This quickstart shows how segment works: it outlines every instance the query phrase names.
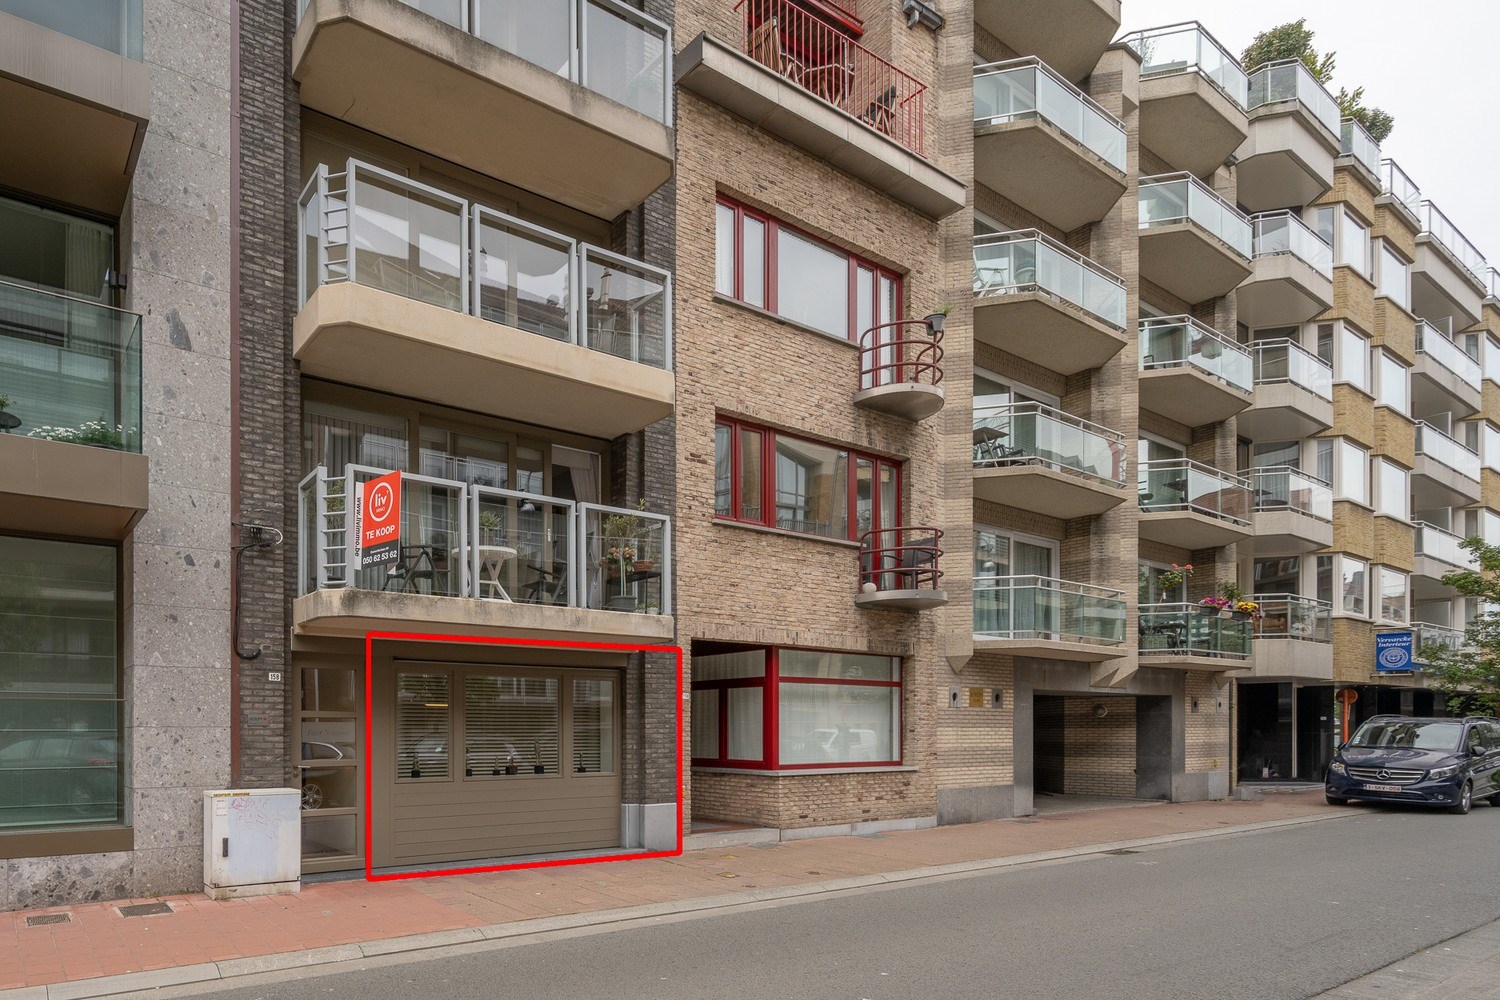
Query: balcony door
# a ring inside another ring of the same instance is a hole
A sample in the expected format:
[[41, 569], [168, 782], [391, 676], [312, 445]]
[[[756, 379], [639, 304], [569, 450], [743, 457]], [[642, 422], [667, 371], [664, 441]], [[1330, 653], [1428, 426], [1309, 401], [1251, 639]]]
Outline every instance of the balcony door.
[[0, 281], [30, 286], [108, 305], [116, 305], [114, 290], [107, 283], [108, 272], [115, 266], [115, 226], [6, 198], [0, 196]]
[[1055, 609], [1047, 598], [1044, 583], [1054, 577], [1058, 558], [1056, 541], [1019, 534], [1007, 529], [984, 525], [975, 525], [973, 560], [975, 599], [975, 631], [986, 633], [1050, 633], [1056, 631]]

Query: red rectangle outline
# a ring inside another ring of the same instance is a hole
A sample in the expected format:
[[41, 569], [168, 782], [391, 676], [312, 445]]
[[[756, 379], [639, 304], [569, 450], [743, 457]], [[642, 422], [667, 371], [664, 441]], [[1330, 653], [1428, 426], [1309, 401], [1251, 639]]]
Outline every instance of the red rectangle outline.
[[[372, 631], [365, 634], [365, 686], [364, 831], [365, 881], [376, 882], [578, 865], [614, 861], [641, 860], [680, 856], [683, 852], [683, 759], [684, 737], [683, 714], [683, 660], [681, 646], [591, 642], [505, 637], [467, 636], [379, 631]], [[614, 855], [548, 860], [414, 872], [374, 874], [371, 846], [373, 835], [373, 776], [372, 771], [373, 718], [372, 655], [374, 639], [441, 642], [612, 651], [673, 653], [676, 661], [676, 765], [678, 775], [676, 793], [676, 846], [673, 850], [639, 852]]]

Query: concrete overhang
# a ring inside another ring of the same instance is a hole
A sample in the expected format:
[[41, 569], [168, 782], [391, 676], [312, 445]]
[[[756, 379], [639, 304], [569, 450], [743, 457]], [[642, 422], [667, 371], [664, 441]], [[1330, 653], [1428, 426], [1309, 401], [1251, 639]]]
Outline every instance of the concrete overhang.
[[699, 34], [678, 54], [676, 62], [677, 84], [823, 160], [931, 219], [941, 219], [966, 207], [965, 185], [886, 135], [796, 85], [732, 47], [707, 34]]
[[1138, 519], [1138, 534], [1140, 538], [1171, 546], [1193, 550], [1216, 548], [1238, 543], [1252, 536], [1253, 530], [1249, 524], [1219, 518], [1189, 510], [1159, 511], [1141, 510]]
[[1125, 333], [1044, 290], [985, 295], [974, 299], [974, 336], [977, 341], [1010, 353], [1062, 375], [1070, 375], [1100, 367], [1121, 351], [1128, 343]]
[[1126, 190], [1126, 174], [1044, 119], [1035, 117], [995, 124], [976, 126], [974, 140], [974, 180], [1065, 233], [1105, 218]]
[[13, 15], [0, 12], [0, 169], [6, 187], [106, 215], [119, 216], [125, 203], [150, 117], [150, 78], [145, 64]]
[[1416, 239], [1416, 260], [1411, 272], [1412, 284], [1412, 312], [1424, 317], [1453, 317], [1453, 330], [1462, 330], [1479, 322], [1483, 313], [1484, 285], [1429, 233], [1420, 233]]
[[1482, 391], [1438, 361], [1434, 356], [1419, 350], [1416, 355], [1411, 375], [1411, 385], [1413, 412], [1425, 414], [1448, 411], [1456, 418], [1466, 417], [1478, 412], [1482, 404]]
[[1141, 372], [1139, 378], [1139, 407], [1190, 427], [1219, 423], [1249, 407], [1253, 400], [1252, 394], [1237, 388], [1191, 365], [1186, 364], [1168, 368], [1159, 368]]
[[1142, 668], [1148, 667], [1221, 673], [1246, 671], [1254, 657], [1197, 655], [1185, 650], [1139, 650], [1139, 663]]
[[429, 15], [401, 0], [311, 0], [292, 38], [292, 77], [299, 83], [301, 104], [601, 218], [610, 219], [641, 203], [671, 177], [675, 152], [674, 132], [661, 122]]
[[1415, 459], [1411, 480], [1414, 510], [1426, 510], [1474, 504], [1481, 502], [1482, 491], [1479, 480], [1471, 478], [1444, 464], [1429, 454], [1418, 454]]
[[1285, 327], [1299, 325], [1330, 309], [1334, 303], [1332, 275], [1324, 273], [1290, 252], [1257, 256], [1252, 263], [1252, 275], [1237, 289], [1236, 296], [1238, 322], [1252, 328]]
[[1126, 657], [1130, 651], [1125, 647], [1047, 638], [1004, 638], [976, 634], [974, 641], [975, 652], [997, 652], [1012, 656], [1075, 662], [1100, 662]]
[[1007, 466], [974, 468], [974, 498], [1058, 518], [1067, 519], [1102, 514], [1132, 499], [1131, 489], [1080, 474], [1064, 472], [1039, 464], [1017, 464]]
[[1333, 543], [1333, 530], [1331, 522], [1295, 509], [1286, 509], [1257, 511], [1253, 515], [1254, 543], [1257, 553], [1272, 554], [1284, 554], [1290, 552], [1309, 552], [1330, 547]]
[[1180, 222], [1142, 228], [1139, 233], [1140, 275], [1190, 305], [1225, 295], [1241, 284], [1252, 272], [1250, 260], [1194, 223]]
[[1251, 672], [1245, 679], [1291, 681], [1331, 681], [1333, 676], [1333, 647], [1331, 643], [1289, 638], [1257, 638], [1252, 643]]
[[293, 320], [293, 353], [305, 374], [606, 439], [639, 430], [672, 414], [675, 404], [674, 373], [357, 284], [345, 282], [320, 286]]
[[1256, 384], [1252, 406], [1237, 415], [1237, 429], [1240, 436], [1253, 440], [1294, 440], [1311, 436], [1333, 425], [1334, 410], [1332, 401], [1300, 385], [1290, 382]]
[[1237, 151], [1237, 201], [1251, 213], [1311, 204], [1332, 188], [1340, 142], [1300, 102], [1293, 101], [1260, 107], [1250, 114], [1247, 138]]
[[0, 433], [0, 531], [18, 531], [113, 540], [125, 538], [148, 508], [149, 459], [145, 455], [89, 446]]
[[[1035, 55], [1068, 80], [1077, 83], [1091, 73], [1119, 30], [1121, 21], [1121, 0], [1052, 0], [1044, 5], [1031, 0], [974, 0], [973, 23], [994, 35], [1014, 52]], [[1058, 30], [1058, 25], [1066, 25], [1066, 30]]]
[[1200, 177], [1211, 175], [1245, 140], [1248, 134], [1248, 120], [1244, 110], [1203, 74], [1190, 70], [1140, 80], [1140, 143], [1165, 160], [1173, 169], [1186, 171]]

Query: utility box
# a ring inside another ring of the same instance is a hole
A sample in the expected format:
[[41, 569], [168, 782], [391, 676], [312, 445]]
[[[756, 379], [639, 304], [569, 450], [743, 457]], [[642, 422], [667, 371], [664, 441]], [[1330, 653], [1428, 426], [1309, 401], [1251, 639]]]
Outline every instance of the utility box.
[[205, 893], [216, 900], [300, 891], [301, 821], [301, 793], [293, 788], [204, 791], [204, 869]]

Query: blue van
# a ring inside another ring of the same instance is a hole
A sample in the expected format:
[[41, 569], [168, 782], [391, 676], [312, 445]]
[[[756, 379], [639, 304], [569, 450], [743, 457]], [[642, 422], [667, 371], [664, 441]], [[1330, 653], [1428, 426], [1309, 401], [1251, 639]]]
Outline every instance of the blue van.
[[1338, 749], [1325, 775], [1325, 793], [1328, 804], [1343, 805], [1350, 801], [1399, 802], [1445, 807], [1455, 814], [1468, 814], [1475, 799], [1486, 799], [1491, 805], [1500, 806], [1500, 720], [1488, 717], [1448, 718], [1417, 718], [1398, 716], [1376, 716], [1363, 723], [1349, 740]]

